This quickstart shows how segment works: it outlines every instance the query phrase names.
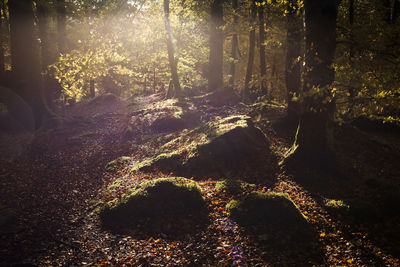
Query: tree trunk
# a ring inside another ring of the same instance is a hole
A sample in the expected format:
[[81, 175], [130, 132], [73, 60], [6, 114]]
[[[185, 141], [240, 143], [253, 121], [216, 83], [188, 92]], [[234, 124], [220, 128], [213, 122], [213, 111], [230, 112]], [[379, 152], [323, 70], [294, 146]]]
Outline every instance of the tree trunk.
[[232, 45], [231, 56], [233, 60], [231, 63], [230, 70], [230, 75], [229, 84], [233, 89], [234, 85], [235, 67], [236, 61], [238, 58], [237, 54], [238, 50], [238, 36], [236, 30], [237, 32], [238, 20], [238, 14], [237, 16], [238, 8], [238, 0], [232, 0], [232, 7], [234, 12], [233, 19], [233, 24], [234, 32], [232, 36]]
[[6, 16], [4, 8], [3, 10], [4, 4], [4, 0], [1, 0], [0, 3], [1, 4], [0, 9], [0, 76], [1, 78], [4, 74], [5, 68], [5, 63], [4, 44], [5, 36], [4, 25], [6, 20]]
[[167, 33], [168, 37], [167, 44], [168, 56], [172, 79], [174, 91], [170, 96], [173, 97], [179, 97], [181, 94], [181, 89], [179, 81], [179, 79], [177, 71], [177, 61], [174, 55], [174, 51], [173, 38], [169, 20], [169, 0], [164, 0], [163, 5], [164, 3], [164, 18], [165, 26]]
[[[350, 0], [348, 8], [349, 18], [350, 29], [349, 34], [349, 63], [350, 69], [352, 69], [353, 71], [354, 63], [353, 65], [354, 51], [354, 41], [355, 43], [353, 24], [354, 26], [354, 0]], [[350, 97], [350, 105], [349, 107], [350, 113], [353, 108], [354, 104], [355, 93], [355, 89], [353, 86], [353, 75], [351, 75], [349, 83], [350, 83], [349, 91]]]
[[261, 90], [262, 94], [266, 95], [267, 93], [267, 86], [266, 67], [265, 46], [265, 30], [264, 23], [265, 25], [264, 14], [264, 5], [262, 4], [258, 7], [259, 27], [259, 44], [260, 64], [260, 72]]
[[287, 100], [288, 104], [287, 113], [287, 118], [289, 122], [296, 122], [297, 124], [300, 114], [300, 104], [299, 99], [301, 84], [301, 80], [302, 46], [303, 35], [302, 26], [302, 17], [299, 13], [299, 8], [296, 1], [292, 0], [287, 3], [287, 31], [285, 73], [285, 79], [287, 90]]
[[255, 30], [254, 23], [256, 16], [256, 9], [255, 0], [252, 1], [251, 12], [251, 27], [249, 39], [249, 46], [248, 59], [246, 72], [244, 88], [243, 90], [242, 97], [243, 101], [247, 101], [249, 97], [249, 84], [251, 80], [252, 76], [254, 59], [255, 39]]
[[58, 50], [59, 54], [65, 54], [66, 52], [66, 5], [65, 0], [56, 0], [57, 18], [57, 36]]
[[93, 98], [95, 97], [95, 82], [92, 78], [89, 82], [90, 97]]
[[394, 25], [397, 21], [400, 14], [400, 0], [394, 0], [392, 15], [392, 22]]
[[208, 86], [210, 91], [214, 91], [218, 89], [222, 89], [223, 85], [223, 44], [224, 38], [222, 29], [223, 23], [223, 0], [213, 0], [210, 11], [211, 15], [210, 34], [210, 46], [208, 78]]
[[295, 159], [307, 162], [322, 168], [331, 166], [334, 162], [333, 144], [332, 121], [332, 117], [334, 110], [334, 101], [326, 102], [326, 98], [330, 96], [330, 86], [334, 79], [334, 70], [332, 66], [336, 44], [336, 20], [339, 1], [335, 0], [304, 0], [305, 16], [305, 67], [303, 91], [304, 91], [304, 97], [301, 116], [294, 144], [291, 149], [290, 155], [285, 161], [289, 163]]
[[42, 70], [46, 70], [47, 68], [51, 63], [51, 55], [49, 37], [48, 30], [49, 26], [48, 19], [49, 14], [48, 5], [49, 4], [42, 0], [41, 1], [37, 1], [37, 13], [39, 29], [39, 35], [41, 43], [41, 64]]
[[44, 107], [42, 99], [40, 77], [40, 66], [38, 56], [38, 47], [34, 33], [34, 25], [33, 0], [8, 0], [10, 20], [11, 55], [12, 65], [12, 69], [17, 80], [17, 83], [13, 89], [31, 106], [34, 114], [36, 127], [40, 127], [42, 116], [44, 113]]

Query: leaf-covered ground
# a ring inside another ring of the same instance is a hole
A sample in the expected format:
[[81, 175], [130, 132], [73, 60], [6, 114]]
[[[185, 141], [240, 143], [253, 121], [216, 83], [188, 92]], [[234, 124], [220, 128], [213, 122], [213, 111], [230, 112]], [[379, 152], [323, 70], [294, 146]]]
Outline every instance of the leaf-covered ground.
[[[341, 127], [338, 131], [338, 150], [342, 154], [341, 176], [309, 170], [298, 178], [280, 171], [273, 177], [267, 173], [257, 173], [261, 178], [265, 175], [265, 181], [245, 189], [241, 194], [251, 190], [286, 192], [309, 220], [317, 237], [311, 242], [293, 241], [283, 233], [260, 235], [253, 231], [244, 229], [228, 218], [225, 206], [232, 198], [228, 193], [216, 191], [213, 177], [199, 182], [209, 210], [208, 220], [202, 225], [196, 224], [196, 218], [188, 218], [179, 222], [167, 218], [164, 223], [176, 227], [194, 228], [183, 234], [172, 235], [158, 234], [154, 235], [134, 230], [129, 235], [115, 234], [102, 228], [99, 219], [91, 213], [95, 201], [99, 199], [106, 200], [145, 180], [174, 175], [170, 173], [129, 174], [126, 167], [132, 166], [143, 158], [154, 155], [161, 146], [181, 132], [162, 134], [152, 132], [150, 126], [158, 114], [149, 110], [161, 110], [168, 113], [168, 102], [160, 102], [160, 96], [152, 95], [145, 97], [138, 97], [133, 104], [122, 100], [113, 100], [90, 104], [78, 105], [69, 111], [69, 119], [59, 128], [39, 131], [28, 150], [11, 162], [1, 162], [0, 167], [0, 209], [11, 210], [16, 214], [11, 226], [0, 232], [0, 265], [6, 266], [19, 263], [29, 263], [41, 266], [81, 266], [85, 265], [108, 266], [112, 265], [123, 266], [395, 266], [399, 264], [400, 222], [399, 213], [388, 217], [381, 214], [383, 197], [386, 191], [378, 191], [380, 180], [394, 186], [399, 186], [400, 172], [397, 161], [400, 154], [399, 135], [395, 133], [366, 133]], [[274, 105], [253, 108], [240, 104], [234, 107], [211, 107], [204, 103], [197, 103], [201, 121], [207, 121], [233, 114], [252, 114], [270, 142], [273, 151], [280, 160], [288, 148], [294, 133], [286, 128], [270, 123], [284, 115], [284, 108]], [[359, 221], [327, 207], [329, 200], [355, 199], [367, 199], [376, 205], [379, 215], [367, 223]], [[105, 164], [121, 156], [130, 156], [133, 160], [120, 162], [115, 169], [106, 171]], [[120, 188], [110, 196], [106, 191], [107, 186], [115, 180], [123, 178]]]

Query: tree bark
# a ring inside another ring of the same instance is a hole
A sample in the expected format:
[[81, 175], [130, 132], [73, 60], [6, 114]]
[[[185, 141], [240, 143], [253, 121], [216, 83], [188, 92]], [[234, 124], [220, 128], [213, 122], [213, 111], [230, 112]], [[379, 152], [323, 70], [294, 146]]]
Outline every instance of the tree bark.
[[222, 89], [223, 85], [223, 46], [224, 38], [222, 29], [223, 23], [223, 0], [213, 0], [210, 11], [211, 15], [210, 32], [210, 50], [209, 59], [208, 82], [208, 86], [210, 91], [214, 91], [218, 89]]
[[319, 167], [329, 167], [334, 161], [332, 118], [335, 106], [333, 101], [326, 101], [330, 96], [330, 86], [334, 79], [334, 70], [332, 66], [336, 44], [336, 20], [339, 1], [335, 0], [304, 0], [305, 16], [305, 68], [303, 89], [304, 95], [302, 108], [302, 112], [294, 144], [291, 149], [290, 154], [286, 161], [289, 162], [295, 159], [308, 162]]
[[248, 101], [249, 95], [249, 84], [251, 80], [252, 76], [254, 60], [255, 40], [255, 29], [254, 24], [256, 16], [256, 9], [255, 0], [252, 0], [251, 13], [251, 26], [249, 40], [249, 46], [248, 59], [246, 72], [244, 88], [243, 90], [242, 97], [243, 101]]
[[260, 64], [260, 74], [261, 90], [262, 94], [266, 95], [267, 93], [267, 86], [266, 67], [265, 46], [265, 28], [264, 23], [265, 25], [264, 14], [264, 5], [262, 4], [258, 7], [259, 27], [259, 44]]
[[[349, 18], [350, 29], [349, 34], [349, 65], [352, 70], [354, 66], [353, 62], [354, 54], [354, 41], [355, 43], [353, 24], [354, 26], [354, 0], [350, 0], [348, 8]], [[351, 76], [350, 79], [350, 85], [349, 89], [350, 99], [350, 105], [349, 110], [351, 111], [354, 105], [355, 91], [353, 85], [353, 76]]]
[[169, 20], [169, 0], [164, 0], [163, 5], [164, 3], [164, 19], [166, 31], [168, 36], [167, 40], [167, 44], [168, 56], [171, 73], [173, 86], [174, 88], [173, 93], [171, 93], [171, 97], [179, 97], [181, 94], [181, 89], [178, 75], [177, 70], [177, 61], [175, 57], [174, 52], [173, 38]]
[[95, 82], [92, 78], [89, 82], [90, 97], [93, 98], [95, 97]]
[[49, 25], [48, 20], [49, 12], [48, 8], [47, 3], [42, 0], [38, 0], [40, 1], [37, 1], [37, 13], [39, 30], [39, 34], [41, 46], [41, 64], [42, 70], [46, 70], [47, 68], [51, 63], [51, 54], [49, 38], [48, 31]]
[[236, 60], [238, 59], [237, 53], [238, 51], [238, 36], [236, 32], [238, 23], [238, 14], [237, 16], [238, 8], [238, 0], [232, 0], [232, 7], [234, 12], [233, 19], [233, 24], [234, 32], [232, 36], [232, 45], [231, 56], [233, 60], [231, 63], [230, 70], [230, 75], [229, 84], [232, 88], [234, 87], [235, 69]]
[[1, 4], [0, 9], [0, 77], [2, 77], [4, 75], [5, 67], [4, 40], [5, 40], [4, 21], [6, 21], [6, 16], [4, 8], [3, 10], [4, 4], [4, 0], [1, 0], [0, 3]]
[[288, 104], [287, 113], [287, 118], [289, 122], [298, 122], [300, 114], [300, 103], [299, 99], [301, 84], [302, 44], [303, 37], [302, 24], [302, 17], [296, 0], [292, 0], [287, 3], [287, 29], [285, 73], [285, 79], [287, 90], [287, 100]]
[[57, 36], [58, 50], [59, 54], [65, 54], [66, 52], [66, 5], [65, 0], [56, 0], [57, 20]]
[[17, 80], [14, 89], [31, 107], [33, 111], [35, 119], [35, 124], [37, 128], [41, 125], [42, 116], [44, 113], [44, 104], [43, 106], [40, 78], [40, 66], [38, 56], [38, 47], [34, 33], [34, 25], [33, 0], [9, 0], [8, 3], [9, 8], [10, 24], [11, 51], [12, 69]]
[[398, 20], [398, 18], [400, 14], [400, 0], [394, 0], [394, 2], [392, 14], [392, 23], [395, 24]]

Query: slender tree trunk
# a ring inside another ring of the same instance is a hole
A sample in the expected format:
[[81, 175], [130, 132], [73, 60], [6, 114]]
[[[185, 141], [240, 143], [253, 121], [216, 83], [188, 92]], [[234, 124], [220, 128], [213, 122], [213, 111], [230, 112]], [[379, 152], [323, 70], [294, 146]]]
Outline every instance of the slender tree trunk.
[[37, 13], [39, 28], [39, 35], [41, 43], [41, 62], [42, 70], [46, 70], [49, 65], [50, 65], [51, 61], [51, 55], [49, 37], [48, 31], [49, 25], [48, 20], [49, 12], [48, 8], [47, 3], [42, 0], [41, 1], [37, 1]]
[[5, 38], [4, 23], [5, 25], [4, 21], [6, 21], [6, 16], [5, 11], [3, 8], [4, 4], [4, 0], [1, 0], [0, 2], [1, 6], [0, 7], [0, 77], [2, 77], [4, 73], [5, 69], [5, 65], [4, 42]]
[[[354, 26], [354, 0], [349, 0], [349, 4], [348, 8], [349, 18], [350, 29], [349, 36], [349, 64], [351, 69], [353, 69], [354, 65], [353, 59], [354, 57], [354, 41], [355, 43], [353, 24]], [[354, 105], [355, 91], [353, 85], [353, 75], [351, 75], [349, 83], [350, 83], [349, 91], [350, 95], [350, 105], [349, 110], [351, 111], [352, 110]]]
[[238, 0], [232, 0], [232, 7], [234, 12], [233, 19], [234, 28], [234, 32], [232, 36], [232, 45], [231, 56], [233, 60], [231, 63], [230, 70], [230, 75], [229, 84], [232, 88], [234, 87], [235, 69], [236, 60], [238, 59], [237, 53], [238, 51], [238, 37], [237, 33], [238, 17], [237, 13], [238, 11]]
[[174, 55], [174, 51], [173, 38], [169, 20], [169, 0], [164, 0], [163, 5], [164, 3], [164, 18], [165, 26], [167, 33], [168, 37], [167, 44], [168, 56], [171, 73], [174, 90], [174, 91], [171, 97], [179, 97], [181, 94], [181, 89], [179, 81], [179, 79], [177, 71], [177, 61]]
[[248, 59], [246, 72], [245, 81], [242, 97], [243, 101], [247, 101], [249, 97], [249, 84], [251, 80], [252, 76], [254, 60], [255, 40], [255, 29], [254, 24], [256, 16], [256, 7], [255, 0], [252, 0], [251, 13], [251, 26], [249, 40], [249, 46]]
[[267, 86], [266, 67], [265, 46], [265, 28], [264, 9], [264, 5], [262, 4], [258, 7], [259, 27], [259, 44], [260, 64], [260, 72], [261, 90], [262, 94], [266, 95], [267, 93]]
[[300, 105], [299, 98], [301, 85], [301, 81], [302, 45], [303, 35], [302, 26], [302, 17], [296, 0], [292, 0], [287, 3], [287, 31], [285, 73], [285, 79], [287, 90], [287, 100], [288, 104], [287, 113], [287, 118], [289, 122], [298, 122], [300, 114]]
[[94, 98], [95, 96], [95, 82], [92, 78], [89, 82], [89, 86], [90, 94], [91, 98]]
[[210, 11], [211, 15], [210, 34], [210, 48], [209, 61], [208, 80], [208, 84], [209, 90], [214, 91], [218, 89], [222, 89], [223, 85], [223, 44], [224, 38], [222, 29], [223, 23], [223, 0], [213, 0]]
[[330, 86], [334, 79], [334, 70], [332, 66], [336, 44], [336, 20], [339, 1], [335, 0], [304, 0], [305, 16], [305, 69], [303, 90], [305, 94], [303, 102], [302, 112], [294, 144], [286, 161], [289, 162], [295, 159], [308, 162], [317, 165], [322, 168], [331, 166], [334, 159], [333, 146], [332, 121], [332, 115], [334, 111], [334, 101], [326, 103], [325, 99], [330, 96]]
[[65, 54], [66, 52], [66, 5], [65, 0], [56, 0], [57, 18], [57, 36], [58, 50], [59, 54]]
[[400, 14], [400, 0], [394, 0], [392, 15], [392, 23], [395, 24], [398, 20], [398, 18]]
[[34, 33], [34, 25], [33, 0], [8, 0], [10, 20], [11, 55], [12, 63], [12, 69], [16, 78], [18, 83], [14, 88], [19, 95], [26, 100], [31, 107], [34, 115], [36, 128], [40, 126], [42, 117], [44, 113], [44, 107], [42, 99], [40, 76], [40, 66], [38, 56], [38, 47]]

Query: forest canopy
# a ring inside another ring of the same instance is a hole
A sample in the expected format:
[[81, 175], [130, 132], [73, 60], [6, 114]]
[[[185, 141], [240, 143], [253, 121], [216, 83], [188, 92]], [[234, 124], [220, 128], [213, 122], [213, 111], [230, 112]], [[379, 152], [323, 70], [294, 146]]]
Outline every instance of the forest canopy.
[[[175, 72], [171, 66], [175, 64], [179, 85], [185, 95], [210, 83], [210, 79], [217, 79], [217, 87], [229, 87], [246, 98], [254, 100], [259, 96], [268, 101], [276, 101], [283, 104], [301, 101], [307, 95], [301, 93], [304, 69], [304, 46], [301, 36], [305, 32], [301, 27], [304, 14], [304, 4], [302, 0], [206, 1], [180, 0], [163, 1], [157, 0], [80, 1], [76, 0], [33, 1], [12, 1], [2, 0], [1, 5], [1, 33], [0, 70], [3, 74], [30, 57], [32, 69], [41, 69], [42, 76], [53, 75], [62, 86], [62, 93], [57, 97], [67, 103], [79, 102], [96, 94], [108, 92], [127, 97], [136, 94], [167, 90]], [[333, 63], [335, 78], [325, 94], [326, 101], [336, 101], [336, 117], [339, 121], [363, 116], [398, 123], [400, 86], [399, 72], [399, 0], [378, 1], [344, 0], [339, 1], [336, 30], [336, 51]], [[30, 35], [23, 40], [13, 39], [13, 16], [18, 17], [18, 2], [25, 3], [31, 10], [32, 22]], [[19, 50], [17, 42], [32, 46], [33, 55], [16, 56], [13, 63], [13, 50]], [[301, 71], [288, 78], [294, 65]], [[4, 81], [7, 75], [2, 74]]]

